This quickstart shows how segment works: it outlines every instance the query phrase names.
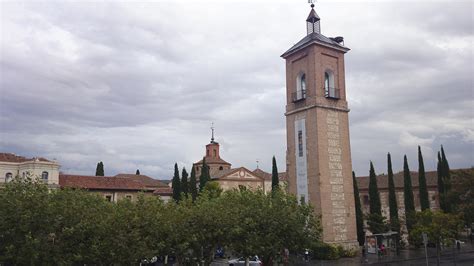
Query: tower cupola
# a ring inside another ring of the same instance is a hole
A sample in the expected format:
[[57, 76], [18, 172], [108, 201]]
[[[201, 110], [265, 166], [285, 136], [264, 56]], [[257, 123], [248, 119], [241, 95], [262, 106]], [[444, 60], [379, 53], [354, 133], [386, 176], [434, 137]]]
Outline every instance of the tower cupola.
[[313, 33], [316, 33], [321, 34], [320, 25], [320, 19], [315, 10], [314, 9], [314, 5], [312, 2], [311, 6], [311, 10], [306, 21], [307, 23], [307, 35], [309, 35]]

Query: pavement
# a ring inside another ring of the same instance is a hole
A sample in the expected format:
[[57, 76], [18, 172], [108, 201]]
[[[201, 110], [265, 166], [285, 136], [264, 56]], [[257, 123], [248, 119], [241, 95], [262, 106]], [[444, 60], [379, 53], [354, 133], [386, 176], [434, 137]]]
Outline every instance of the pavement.
[[[291, 266], [327, 265], [336, 266], [369, 265], [406, 266], [412, 266], [426, 265], [426, 257], [424, 248], [414, 249], [400, 250], [400, 254], [398, 255], [394, 252], [388, 252], [388, 254], [380, 257], [375, 254], [368, 254], [366, 257], [360, 256], [352, 258], [342, 258], [338, 260], [312, 260], [308, 262], [304, 261], [300, 258], [299, 259], [293, 258]], [[454, 249], [450, 247], [445, 248], [441, 253], [440, 265], [474, 266], [474, 243], [467, 242], [462, 245], [460, 250]], [[428, 265], [437, 265], [436, 248], [427, 248], [428, 256]], [[221, 266], [228, 265], [227, 260], [221, 259], [222, 260], [217, 260], [210, 265], [214, 266]]]

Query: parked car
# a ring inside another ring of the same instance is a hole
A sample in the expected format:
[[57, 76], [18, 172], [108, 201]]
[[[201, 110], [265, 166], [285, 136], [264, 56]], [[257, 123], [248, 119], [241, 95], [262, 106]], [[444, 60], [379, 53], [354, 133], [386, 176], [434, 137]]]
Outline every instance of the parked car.
[[[230, 266], [246, 265], [245, 264], [245, 258], [241, 257], [241, 258], [230, 260], [228, 261], [229, 265]], [[262, 265], [262, 263], [258, 257], [259, 256], [254, 256], [249, 259], [249, 265], [258, 266]]]

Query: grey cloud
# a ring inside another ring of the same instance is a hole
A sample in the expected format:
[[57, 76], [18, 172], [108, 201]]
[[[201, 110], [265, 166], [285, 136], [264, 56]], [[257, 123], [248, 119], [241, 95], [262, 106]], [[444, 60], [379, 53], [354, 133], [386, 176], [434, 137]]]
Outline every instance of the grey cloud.
[[[271, 170], [271, 156], [276, 155], [280, 171], [285, 169], [286, 138], [285, 133], [285, 62], [278, 56], [304, 36], [308, 6], [283, 3], [211, 3], [80, 3], [54, 4], [46, 3], [2, 4], [2, 34], [0, 64], [0, 150], [30, 156], [41, 156], [59, 159], [65, 172], [93, 174], [97, 160], [105, 161], [106, 173], [133, 172], [138, 168], [144, 173], [161, 178], [170, 178], [174, 161], [188, 168], [202, 157], [209, 135], [210, 122], [215, 121], [217, 138], [222, 145], [222, 157], [236, 166], [244, 165], [252, 170], [259, 158], [261, 168]], [[464, 167], [472, 165], [473, 136], [472, 53], [472, 2], [410, 3], [409, 7], [396, 3], [317, 3], [324, 34], [330, 36], [343, 35], [351, 50], [346, 56], [346, 85], [349, 96], [353, 166], [359, 176], [368, 173], [368, 160], [374, 160], [377, 169], [384, 169], [386, 153], [390, 151], [395, 159], [409, 153], [411, 165], [415, 166], [417, 141], [426, 152], [426, 158], [431, 158], [443, 143], [453, 166]], [[396, 169], [402, 169], [398, 159]]]

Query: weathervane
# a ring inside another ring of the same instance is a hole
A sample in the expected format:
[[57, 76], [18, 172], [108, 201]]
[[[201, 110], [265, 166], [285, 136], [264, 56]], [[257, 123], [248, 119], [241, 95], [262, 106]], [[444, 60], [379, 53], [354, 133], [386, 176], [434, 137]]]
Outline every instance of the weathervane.
[[257, 167], [255, 168], [259, 169], [259, 159], [256, 159]]
[[316, 0], [308, 0], [308, 3], [311, 3], [311, 8], [314, 8], [314, 2], [315, 4]]

